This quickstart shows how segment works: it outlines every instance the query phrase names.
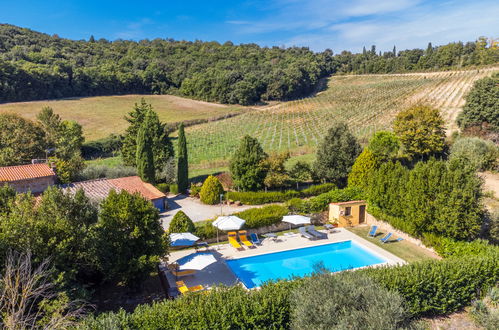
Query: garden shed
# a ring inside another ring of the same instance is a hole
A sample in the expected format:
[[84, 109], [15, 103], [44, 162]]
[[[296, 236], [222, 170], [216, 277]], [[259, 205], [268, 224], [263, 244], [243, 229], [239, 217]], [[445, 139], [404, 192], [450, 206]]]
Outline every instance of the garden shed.
[[355, 226], [366, 222], [366, 202], [363, 200], [358, 200], [356, 201], [351, 201], [334, 203], [330, 203], [329, 208], [329, 221], [334, 224], [336, 224], [340, 227], [346, 227]]

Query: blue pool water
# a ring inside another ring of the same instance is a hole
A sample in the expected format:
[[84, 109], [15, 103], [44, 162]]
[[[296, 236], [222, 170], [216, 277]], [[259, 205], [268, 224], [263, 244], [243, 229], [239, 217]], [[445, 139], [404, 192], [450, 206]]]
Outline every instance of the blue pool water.
[[387, 260], [374, 254], [357, 243], [350, 241], [343, 241], [345, 242], [334, 243], [317, 246], [279, 252], [231, 260], [226, 260], [227, 265], [245, 286], [250, 289], [259, 286], [269, 280], [288, 279], [294, 276], [302, 277], [311, 274], [314, 270], [314, 265], [320, 263], [327, 269], [332, 272], [356, 268], [378, 264], [386, 262]]

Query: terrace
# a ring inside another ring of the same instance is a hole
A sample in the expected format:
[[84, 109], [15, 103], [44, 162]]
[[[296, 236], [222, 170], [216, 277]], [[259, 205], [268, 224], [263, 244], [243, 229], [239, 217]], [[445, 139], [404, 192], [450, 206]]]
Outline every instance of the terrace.
[[[226, 263], [227, 260], [231, 260], [275, 253], [310, 247], [320, 246], [328, 244], [349, 241], [354, 242], [372, 254], [386, 260], [382, 265], [391, 265], [404, 264], [407, 262], [375, 244], [373, 239], [361, 237], [343, 228], [337, 228], [333, 232], [328, 234], [328, 238], [319, 240], [309, 240], [296, 233], [291, 232], [284, 235], [280, 235], [277, 240], [267, 238], [262, 240], [262, 244], [255, 248], [247, 248], [243, 251], [238, 251], [228, 244], [222, 244], [211, 246], [209, 250], [213, 253], [217, 261], [192, 275], [181, 278], [188, 287], [200, 285], [208, 289], [218, 285], [234, 286], [240, 283], [240, 279], [236, 276]], [[169, 258], [169, 262], [173, 263], [182, 258], [193, 253], [194, 249], [186, 249], [172, 252]], [[168, 281], [171, 287], [176, 287], [175, 283], [178, 279], [170, 272], [166, 272]]]

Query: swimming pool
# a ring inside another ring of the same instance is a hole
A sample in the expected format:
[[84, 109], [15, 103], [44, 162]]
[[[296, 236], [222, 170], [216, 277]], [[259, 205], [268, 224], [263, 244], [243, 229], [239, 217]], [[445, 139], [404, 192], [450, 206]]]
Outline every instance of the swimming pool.
[[387, 260], [373, 253], [364, 247], [350, 240], [341, 242], [266, 254], [230, 260], [225, 261], [231, 270], [248, 289], [260, 286], [264, 282], [269, 280], [288, 279], [294, 276], [302, 277], [311, 274], [314, 270], [314, 265], [321, 263], [327, 269], [332, 272], [374, 265], [387, 262]]

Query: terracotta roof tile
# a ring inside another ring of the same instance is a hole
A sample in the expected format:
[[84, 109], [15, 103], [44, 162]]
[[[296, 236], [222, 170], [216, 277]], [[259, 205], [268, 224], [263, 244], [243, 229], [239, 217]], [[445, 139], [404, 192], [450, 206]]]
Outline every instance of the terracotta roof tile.
[[78, 182], [62, 185], [60, 187], [67, 192], [74, 193], [81, 188], [90, 199], [99, 201], [105, 199], [109, 193], [113, 189], [117, 191], [125, 190], [131, 193], [135, 193], [137, 192], [142, 195], [145, 199], [152, 200], [165, 197], [167, 196], [157, 189], [152, 185], [144, 182], [137, 176], [131, 176], [133, 177], [128, 177], [113, 179], [100, 179]]
[[10, 182], [38, 178], [51, 176], [55, 176], [55, 174], [48, 164], [43, 163], [38, 164], [33, 164], [13, 166], [4, 167], [0, 167], [0, 182]]
[[330, 203], [330, 204], [335, 205], [343, 205], [354, 204], [358, 204], [365, 203], [365, 200], [357, 200], [355, 201], [339, 202], [334, 203]]

